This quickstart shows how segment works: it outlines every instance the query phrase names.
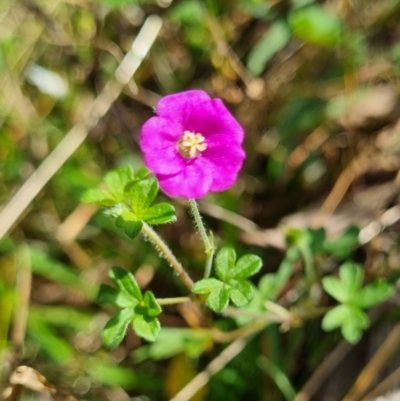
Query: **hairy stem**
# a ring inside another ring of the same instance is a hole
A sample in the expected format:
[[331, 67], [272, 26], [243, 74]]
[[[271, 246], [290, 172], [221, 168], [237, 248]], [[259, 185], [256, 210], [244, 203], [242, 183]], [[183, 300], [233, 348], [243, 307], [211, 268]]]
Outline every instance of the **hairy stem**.
[[189, 202], [194, 219], [203, 243], [205, 248], [206, 258], [205, 270], [204, 274], [204, 278], [208, 278], [210, 276], [215, 249], [213, 241], [213, 236], [211, 231], [209, 236], [208, 236], [201, 217], [196, 201], [194, 199], [190, 199]]
[[159, 305], [170, 305], [184, 303], [191, 301], [191, 298], [189, 297], [177, 297], [173, 298], [164, 298], [156, 299], [156, 300]]
[[169, 248], [161, 237], [147, 224], [143, 222], [142, 232], [146, 235], [156, 248], [168, 262], [174, 270], [178, 276], [184, 283], [189, 290], [191, 291], [194, 284], [192, 280], [181, 264]]

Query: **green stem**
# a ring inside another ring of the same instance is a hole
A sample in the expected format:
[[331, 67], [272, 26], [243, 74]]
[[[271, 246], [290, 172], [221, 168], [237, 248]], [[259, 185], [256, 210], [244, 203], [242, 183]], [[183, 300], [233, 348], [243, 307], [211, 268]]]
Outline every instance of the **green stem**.
[[166, 298], [156, 299], [157, 303], [160, 305], [170, 305], [184, 303], [191, 301], [191, 298], [189, 297], [177, 297], [173, 298]]
[[146, 235], [156, 248], [168, 262], [174, 270], [178, 276], [184, 283], [189, 290], [191, 291], [194, 284], [192, 280], [181, 264], [172, 252], [168, 247], [164, 241], [147, 223], [143, 222], [142, 232]]
[[314, 263], [313, 256], [313, 255], [308, 245], [304, 243], [300, 243], [298, 247], [302, 255], [304, 262], [306, 277], [307, 286], [310, 291], [311, 288], [316, 280]]
[[210, 232], [210, 236], [208, 236], [200, 214], [197, 203], [194, 199], [190, 199], [189, 202], [194, 219], [203, 243], [205, 248], [206, 258], [205, 270], [204, 274], [204, 278], [208, 278], [210, 276], [215, 249], [214, 244], [212, 232]]

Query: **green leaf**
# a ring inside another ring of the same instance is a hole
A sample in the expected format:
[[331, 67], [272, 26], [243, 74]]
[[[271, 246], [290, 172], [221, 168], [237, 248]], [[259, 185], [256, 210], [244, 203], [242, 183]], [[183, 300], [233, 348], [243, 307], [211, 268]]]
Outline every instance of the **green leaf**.
[[128, 184], [134, 180], [134, 176], [133, 171], [130, 166], [126, 166], [121, 168], [113, 170], [107, 173], [104, 178], [104, 182], [105, 182], [112, 195], [119, 201], [124, 201], [124, 194], [125, 188]]
[[368, 317], [361, 309], [357, 308], [349, 308], [350, 312], [347, 318], [343, 323], [341, 331], [343, 336], [347, 341], [351, 343], [355, 343], [359, 341], [362, 335], [362, 331], [369, 327], [369, 321]]
[[344, 259], [350, 256], [356, 246], [357, 247], [359, 244], [359, 235], [360, 229], [355, 226], [351, 226], [346, 231], [333, 241], [326, 241], [324, 244], [324, 250], [328, 253], [341, 259]]
[[363, 279], [363, 266], [360, 265], [353, 262], [346, 262], [340, 266], [339, 271], [339, 275], [342, 286], [344, 286], [347, 291], [349, 297], [356, 295], [359, 289], [361, 288]]
[[132, 307], [136, 305], [138, 301], [125, 291], [120, 291], [106, 284], [102, 284], [100, 287], [99, 292], [95, 301], [100, 304], [112, 304], [117, 306], [121, 308]]
[[146, 313], [150, 316], [154, 316], [152, 317], [159, 315], [162, 311], [162, 310], [159, 304], [158, 304], [154, 295], [151, 291], [146, 291], [143, 298], [145, 305], [147, 308]]
[[97, 382], [112, 387], [119, 386], [127, 390], [131, 390], [136, 387], [139, 381], [137, 374], [132, 367], [132, 369], [122, 366], [116, 365], [114, 361], [106, 362], [104, 357], [93, 358], [88, 361], [88, 358], [85, 358], [86, 362], [82, 367], [86, 373], [90, 376]]
[[111, 194], [103, 190], [99, 189], [90, 189], [85, 192], [81, 198], [82, 202], [90, 204], [94, 204], [107, 207], [114, 206], [117, 202]]
[[125, 233], [129, 238], [133, 239], [140, 234], [140, 233], [142, 229], [143, 223], [142, 221], [138, 221], [136, 220], [136, 216], [132, 213], [128, 211], [124, 210], [117, 218], [115, 222], [116, 226], [121, 229], [123, 229]]
[[331, 47], [337, 44], [340, 38], [342, 31], [341, 21], [337, 18], [328, 12], [320, 5], [314, 5], [293, 10], [289, 15], [289, 23], [295, 35], [304, 40], [311, 43], [323, 46]]
[[220, 312], [227, 307], [227, 306], [229, 302], [229, 291], [223, 286], [221, 287], [216, 289], [211, 292], [207, 298], [206, 302], [210, 309], [216, 312]]
[[254, 76], [257, 76], [261, 74], [269, 60], [278, 52], [284, 48], [288, 43], [292, 34], [285, 21], [279, 20], [272, 24], [266, 33], [253, 48], [249, 54], [248, 58], [247, 67]]
[[236, 306], [240, 307], [245, 305], [251, 301], [253, 299], [254, 295], [254, 289], [251, 283], [246, 280], [244, 281], [238, 281], [235, 285], [235, 286], [230, 289], [230, 297], [232, 301]]
[[339, 305], [334, 308], [328, 312], [327, 312], [322, 321], [322, 326], [323, 330], [328, 331], [330, 331], [340, 327], [347, 318], [350, 312], [349, 313], [349, 308], [345, 305]]
[[229, 271], [234, 267], [236, 260], [236, 254], [234, 249], [226, 247], [220, 250], [217, 255], [215, 259], [215, 267], [217, 276], [222, 280], [225, 281], [227, 280], [230, 274]]
[[258, 287], [264, 299], [275, 300], [277, 295], [277, 293], [279, 290], [277, 283], [276, 274], [270, 273], [265, 275], [261, 278], [259, 282]]
[[376, 281], [376, 282], [369, 284], [361, 290], [353, 300], [354, 305], [356, 305], [362, 308], [369, 308], [374, 306], [384, 301], [391, 296], [395, 292], [395, 288], [392, 284], [382, 281]]
[[219, 289], [224, 285], [220, 280], [213, 278], [205, 278], [207, 279], [198, 280], [200, 281], [196, 282], [192, 289], [192, 292], [198, 294], [206, 294]]
[[155, 198], [158, 192], [159, 187], [157, 180], [153, 179], [145, 179], [134, 183], [130, 185], [127, 191], [128, 193], [130, 205], [133, 211], [138, 217], [138, 219], [142, 219], [138, 216], [140, 216], [142, 212], [149, 208], [150, 205]]
[[144, 167], [142, 167], [138, 169], [135, 175], [135, 179], [140, 180], [144, 179], [145, 178], [150, 174], [150, 170]]
[[109, 276], [115, 283], [120, 290], [124, 291], [129, 294], [134, 298], [141, 302], [142, 298], [142, 294], [140, 288], [137, 283], [133, 275], [125, 269], [117, 266], [116, 266], [111, 269]]
[[325, 291], [334, 298], [341, 303], [344, 303], [348, 301], [349, 297], [348, 291], [347, 290], [343, 285], [341, 281], [336, 277], [332, 276], [327, 276], [322, 279], [322, 284]]
[[160, 324], [157, 318], [150, 316], [138, 314], [133, 317], [133, 328], [136, 334], [141, 337], [151, 342], [155, 341], [160, 330]]
[[137, 216], [142, 220], [146, 221], [148, 223], [153, 225], [162, 224], [173, 222], [177, 220], [175, 211], [174, 207], [170, 204], [166, 203], [159, 203], [153, 206], [152, 206], [141, 213]]
[[297, 247], [293, 247], [288, 249], [285, 256], [283, 260], [279, 266], [278, 270], [276, 273], [276, 283], [279, 289], [280, 290], [286, 283], [289, 279], [292, 274], [293, 270], [293, 266], [296, 261], [300, 258], [301, 254]]
[[128, 326], [132, 319], [133, 315], [133, 309], [128, 308], [122, 310], [116, 315], [108, 321], [102, 332], [102, 337], [105, 344], [110, 348], [114, 348], [120, 344], [124, 337], [126, 333]]
[[306, 232], [305, 233], [305, 239], [313, 253], [313, 254], [317, 254], [322, 253], [325, 251], [324, 245], [325, 245], [326, 236], [326, 232], [324, 228], [315, 229], [307, 228]]
[[257, 256], [252, 254], [248, 254], [241, 257], [236, 264], [235, 268], [230, 273], [231, 276], [238, 280], [248, 278], [259, 272], [262, 266], [262, 262], [261, 258]]

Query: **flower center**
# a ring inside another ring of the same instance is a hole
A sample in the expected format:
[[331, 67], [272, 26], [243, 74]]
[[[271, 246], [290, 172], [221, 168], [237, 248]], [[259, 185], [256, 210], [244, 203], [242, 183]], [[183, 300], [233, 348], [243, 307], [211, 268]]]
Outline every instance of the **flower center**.
[[193, 158], [200, 155], [200, 153], [207, 149], [207, 143], [205, 143], [205, 139], [203, 135], [199, 133], [194, 133], [189, 131], [185, 131], [182, 137], [178, 143], [178, 149], [182, 156], [186, 158]]

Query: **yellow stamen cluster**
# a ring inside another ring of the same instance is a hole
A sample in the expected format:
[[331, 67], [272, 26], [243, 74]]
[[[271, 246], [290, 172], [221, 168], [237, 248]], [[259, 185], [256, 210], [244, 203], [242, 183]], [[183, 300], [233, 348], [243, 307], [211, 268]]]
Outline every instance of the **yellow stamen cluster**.
[[181, 139], [178, 144], [178, 149], [181, 154], [186, 158], [193, 158], [197, 156], [202, 152], [207, 149], [207, 143], [205, 143], [205, 139], [203, 135], [199, 133], [194, 133], [189, 131], [185, 131]]

